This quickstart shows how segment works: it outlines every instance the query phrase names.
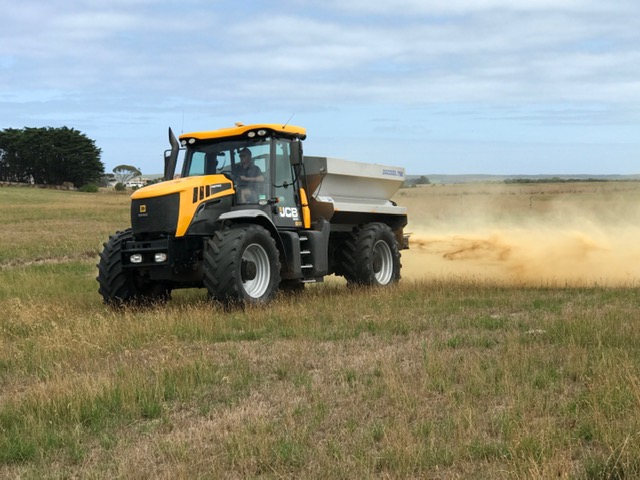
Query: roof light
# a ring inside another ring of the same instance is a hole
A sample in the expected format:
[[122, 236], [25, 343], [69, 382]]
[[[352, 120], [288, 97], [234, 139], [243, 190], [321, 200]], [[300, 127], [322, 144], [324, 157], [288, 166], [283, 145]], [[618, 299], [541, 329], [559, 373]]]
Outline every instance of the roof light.
[[257, 134], [260, 136], [265, 136], [267, 133], [267, 131], [263, 129], [261, 129], [257, 131]]
[[196, 141], [196, 139], [194, 138], [190, 138], [188, 141], [189, 144], [194, 144]]
[[249, 131], [247, 135], [250, 138], [254, 138], [256, 134], [256, 132], [254, 131]]

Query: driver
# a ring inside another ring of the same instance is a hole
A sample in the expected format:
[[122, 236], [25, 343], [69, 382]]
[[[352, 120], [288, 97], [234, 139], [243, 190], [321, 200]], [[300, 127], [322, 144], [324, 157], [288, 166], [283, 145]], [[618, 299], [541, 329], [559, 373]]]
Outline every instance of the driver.
[[251, 152], [246, 146], [239, 151], [240, 163], [234, 166], [233, 172], [237, 179], [239, 190], [240, 202], [244, 203], [257, 201], [257, 194], [258, 182], [264, 182], [264, 177], [260, 168], [253, 163]]

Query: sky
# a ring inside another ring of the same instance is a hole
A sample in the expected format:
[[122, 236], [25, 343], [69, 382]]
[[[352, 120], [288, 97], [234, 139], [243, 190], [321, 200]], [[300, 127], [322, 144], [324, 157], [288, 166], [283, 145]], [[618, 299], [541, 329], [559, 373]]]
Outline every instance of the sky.
[[306, 153], [404, 167], [409, 175], [438, 174], [640, 174], [640, 1], [634, 0], [327, 0], [240, 1], [236, 0], [25, 0], [7, 3], [0, 18], [0, 128], [73, 127], [97, 142], [107, 173], [119, 164], [135, 165], [145, 174], [161, 173], [168, 126], [178, 133], [226, 128], [236, 123], [290, 123], [307, 128]]

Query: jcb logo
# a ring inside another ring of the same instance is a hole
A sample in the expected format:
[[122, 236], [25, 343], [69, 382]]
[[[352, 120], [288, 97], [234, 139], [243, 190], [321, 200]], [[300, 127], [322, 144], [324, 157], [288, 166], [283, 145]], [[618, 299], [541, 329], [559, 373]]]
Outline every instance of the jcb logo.
[[147, 209], [146, 205], [142, 204], [139, 207], [139, 211], [138, 216], [139, 218], [148, 217]]
[[299, 219], [298, 209], [295, 207], [279, 207], [279, 216], [285, 218]]

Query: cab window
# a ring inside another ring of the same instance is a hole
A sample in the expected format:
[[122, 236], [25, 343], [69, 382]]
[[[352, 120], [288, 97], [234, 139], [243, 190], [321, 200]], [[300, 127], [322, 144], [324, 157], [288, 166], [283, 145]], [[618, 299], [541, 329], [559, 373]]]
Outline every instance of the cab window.
[[193, 152], [190, 163], [189, 167], [189, 171], [187, 172], [187, 176], [193, 176], [204, 175], [205, 169], [205, 152]]

